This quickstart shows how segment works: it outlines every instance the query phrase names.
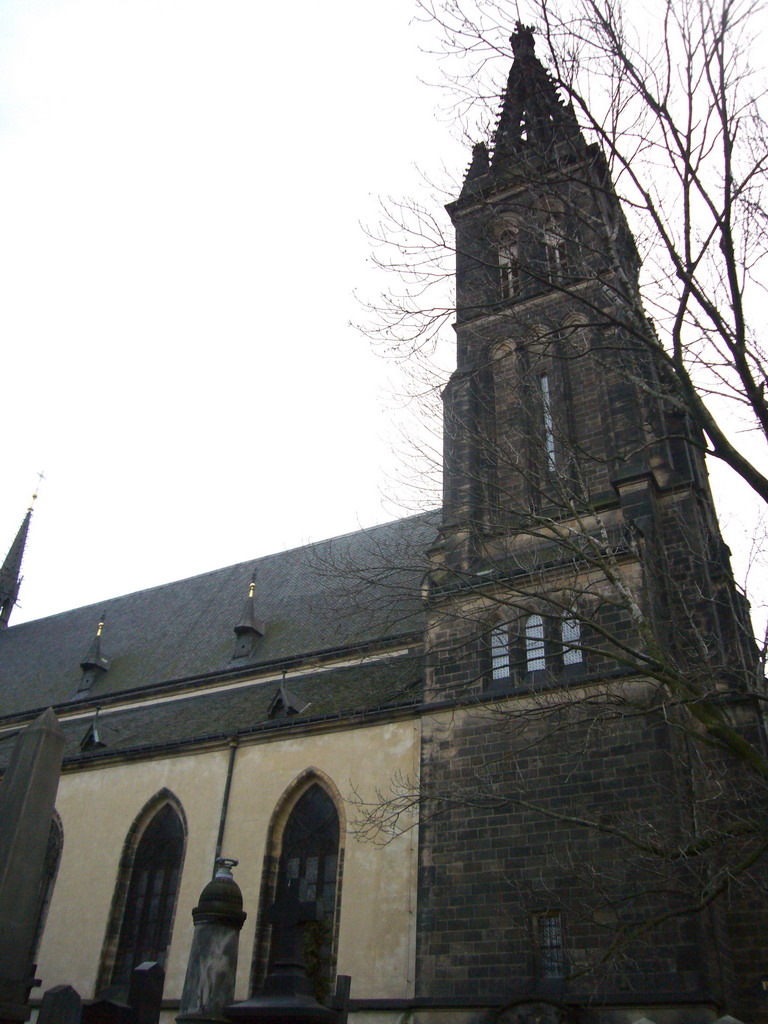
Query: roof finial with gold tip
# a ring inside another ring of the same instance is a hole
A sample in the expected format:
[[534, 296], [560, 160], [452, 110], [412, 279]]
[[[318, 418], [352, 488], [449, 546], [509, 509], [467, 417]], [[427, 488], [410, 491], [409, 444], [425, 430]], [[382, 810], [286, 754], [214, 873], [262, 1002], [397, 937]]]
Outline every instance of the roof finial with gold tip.
[[37, 500], [41, 484], [44, 479], [46, 479], [44, 472], [42, 471], [37, 473], [38, 482], [32, 495], [29, 508], [27, 510], [31, 512], [35, 501]]
[[79, 696], [89, 691], [97, 680], [109, 669], [110, 660], [102, 655], [101, 644], [106, 614], [104, 610], [100, 616], [95, 635], [87, 652], [80, 664], [83, 674], [75, 695]]
[[241, 658], [249, 656], [253, 651], [256, 642], [265, 634], [265, 624], [256, 614], [255, 595], [257, 572], [257, 567], [253, 566], [248, 594], [240, 619], [234, 630], [237, 638], [233, 658]]

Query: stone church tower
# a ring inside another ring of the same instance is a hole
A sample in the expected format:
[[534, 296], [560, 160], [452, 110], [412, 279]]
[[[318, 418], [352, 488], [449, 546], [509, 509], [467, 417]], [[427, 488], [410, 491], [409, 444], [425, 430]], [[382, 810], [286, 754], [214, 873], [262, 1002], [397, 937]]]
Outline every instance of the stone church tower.
[[709, 813], [735, 824], [745, 808], [727, 789], [727, 768], [699, 738], [706, 728], [699, 710], [729, 705], [730, 722], [757, 723], [753, 705], [740, 694], [754, 682], [755, 659], [746, 635], [746, 605], [733, 583], [727, 550], [720, 536], [700, 447], [640, 301], [637, 252], [598, 147], [588, 144], [535, 53], [533, 33], [519, 24], [511, 40], [514, 57], [492, 149], [476, 145], [460, 197], [447, 208], [456, 229], [457, 367], [444, 392], [444, 512], [426, 589], [428, 654], [427, 693], [435, 713], [425, 718], [417, 975], [420, 996], [443, 994], [449, 1006], [551, 1000], [568, 1016], [576, 1005], [603, 1003], [635, 1020], [639, 1007], [667, 1003], [681, 1014], [757, 984], [755, 977], [738, 977], [741, 954], [724, 905], [749, 896], [750, 884], [738, 879], [712, 912], [696, 913], [724, 863], [749, 854], [750, 842], [717, 845]]

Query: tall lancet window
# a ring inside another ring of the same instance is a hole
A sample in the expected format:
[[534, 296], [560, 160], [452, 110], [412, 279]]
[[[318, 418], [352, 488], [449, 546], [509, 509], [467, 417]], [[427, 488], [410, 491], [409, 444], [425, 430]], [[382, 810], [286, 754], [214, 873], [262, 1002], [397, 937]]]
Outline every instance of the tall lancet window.
[[554, 425], [551, 402], [551, 396], [549, 376], [544, 372], [539, 379], [542, 415], [543, 437], [547, 468], [552, 473], [556, 468], [556, 459]]
[[44, 871], [38, 896], [38, 906], [36, 930], [31, 950], [30, 960], [35, 961], [44, 929], [51, 901], [63, 847], [63, 832], [61, 822], [58, 814], [54, 813], [47, 843], [44, 865]]
[[525, 626], [526, 669], [529, 673], [544, 670], [546, 666], [545, 635], [542, 615], [534, 614], [527, 618]]
[[520, 290], [520, 280], [518, 238], [517, 233], [512, 231], [505, 231], [501, 237], [498, 254], [501, 299], [505, 301], [516, 296]]
[[550, 283], [556, 284], [564, 282], [567, 266], [567, 251], [562, 231], [556, 221], [549, 221], [544, 232], [544, 239], [548, 279]]
[[565, 972], [565, 952], [563, 931], [561, 914], [555, 912], [538, 915], [535, 921], [538, 941], [538, 965], [540, 977], [544, 979], [551, 979], [562, 978]]
[[494, 628], [491, 634], [491, 660], [492, 678], [494, 682], [502, 682], [508, 680], [510, 676], [509, 634], [507, 625], [502, 625]]
[[131, 870], [116, 957], [111, 979], [112, 984], [127, 984], [134, 968], [145, 961], [157, 961], [164, 965], [170, 940], [184, 848], [184, 829], [178, 814], [170, 804], [166, 803], [153, 816], [143, 833], [137, 847]]
[[[305, 953], [309, 973], [318, 998], [327, 996], [332, 982], [334, 934], [340, 831], [338, 812], [332, 799], [322, 786], [315, 783], [299, 798], [288, 819], [283, 833], [277, 882], [276, 899], [278, 905], [285, 894], [289, 884], [298, 885], [301, 901], [321, 901], [324, 918], [315, 925], [308, 925], [305, 934]], [[273, 952], [277, 937], [273, 935]]]
[[566, 616], [561, 623], [561, 632], [563, 659], [563, 666], [577, 665], [583, 663], [583, 653], [580, 646], [581, 640], [581, 626], [579, 620], [571, 616]]

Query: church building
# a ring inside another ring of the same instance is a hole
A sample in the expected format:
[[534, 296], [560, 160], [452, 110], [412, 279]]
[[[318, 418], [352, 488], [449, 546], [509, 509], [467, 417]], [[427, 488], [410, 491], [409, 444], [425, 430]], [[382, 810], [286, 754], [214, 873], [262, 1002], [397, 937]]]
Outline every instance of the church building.
[[748, 1021], [767, 1020], [768, 932], [761, 825], [767, 809], [762, 783], [735, 752], [739, 743], [766, 754], [746, 602], [736, 587], [715, 514], [699, 438], [678, 395], [640, 301], [638, 255], [599, 148], [587, 142], [538, 58], [531, 29], [518, 25], [511, 40], [514, 56], [492, 146], [475, 145], [461, 193], [447, 208], [456, 232], [456, 369], [444, 391], [444, 495], [441, 509], [26, 623], [12, 624], [30, 512], [0, 569], [0, 756], [4, 767], [18, 732], [51, 706], [67, 736], [33, 957], [43, 988], [70, 983], [87, 999], [123, 987], [136, 964], [158, 959], [165, 967], [164, 1008], [169, 1022], [177, 1014], [193, 930], [191, 912], [219, 857], [234, 858], [247, 918], [241, 933], [236, 997], [245, 1000], [265, 979], [273, 938], [268, 910], [297, 879], [304, 899], [322, 901], [324, 917], [306, 933], [307, 958], [318, 998], [328, 1000], [338, 974], [350, 975], [352, 1024], [482, 1024], [524, 1022], [705, 1022], [729, 1013]]

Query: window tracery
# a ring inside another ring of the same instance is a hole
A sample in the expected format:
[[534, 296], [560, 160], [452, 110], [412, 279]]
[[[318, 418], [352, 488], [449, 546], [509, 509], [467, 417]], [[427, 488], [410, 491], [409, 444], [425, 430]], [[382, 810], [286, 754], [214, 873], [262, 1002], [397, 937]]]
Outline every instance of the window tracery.
[[546, 670], [545, 634], [543, 617], [538, 614], [532, 614], [526, 619], [525, 628], [526, 669], [529, 673]]
[[501, 296], [502, 300], [509, 300], [519, 294], [520, 288], [520, 270], [518, 237], [517, 232], [509, 230], [502, 233], [498, 253], [498, 259]]

